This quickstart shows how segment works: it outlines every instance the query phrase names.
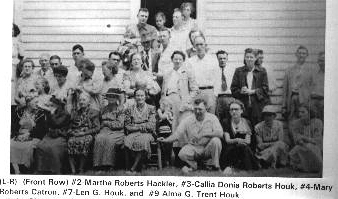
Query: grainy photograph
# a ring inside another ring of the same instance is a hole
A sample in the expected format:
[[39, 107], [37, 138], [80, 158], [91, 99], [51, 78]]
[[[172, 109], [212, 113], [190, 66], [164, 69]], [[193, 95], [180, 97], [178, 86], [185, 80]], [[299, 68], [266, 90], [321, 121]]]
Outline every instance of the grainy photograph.
[[13, 7], [10, 152], [10, 174], [114, 176], [196, 176], [321, 178], [323, 170], [325, 43], [326, 0], [64, 0], [13, 0]]

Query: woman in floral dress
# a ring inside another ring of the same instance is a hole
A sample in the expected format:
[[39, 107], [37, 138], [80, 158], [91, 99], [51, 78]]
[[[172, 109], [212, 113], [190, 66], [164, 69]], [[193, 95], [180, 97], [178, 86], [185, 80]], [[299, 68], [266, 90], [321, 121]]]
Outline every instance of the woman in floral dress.
[[[126, 172], [129, 174], [135, 174], [136, 172], [140, 172], [145, 161], [150, 154], [151, 153], [150, 142], [154, 140], [153, 134], [155, 134], [156, 122], [156, 111], [154, 106], [149, 105], [145, 103], [146, 91], [138, 88], [135, 92], [135, 103], [128, 107], [125, 113], [125, 126], [127, 135], [124, 142], [125, 142], [127, 158], [127, 169], [130, 170]], [[130, 156], [133, 160], [133, 163], [130, 167], [129, 160]]]
[[68, 147], [69, 163], [70, 163], [71, 171], [74, 175], [78, 170], [83, 173], [86, 159], [90, 151], [91, 145], [93, 141], [93, 136], [98, 132], [100, 128], [99, 115], [98, 111], [90, 108], [89, 104], [90, 100], [90, 95], [84, 91], [79, 95], [78, 110], [72, 110], [71, 119], [70, 129], [68, 133], [69, 138], [67, 143]]

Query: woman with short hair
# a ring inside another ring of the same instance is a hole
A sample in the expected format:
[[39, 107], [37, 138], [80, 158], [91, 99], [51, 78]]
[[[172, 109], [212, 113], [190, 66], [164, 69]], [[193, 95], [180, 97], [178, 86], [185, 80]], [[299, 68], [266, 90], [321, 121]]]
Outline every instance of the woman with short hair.
[[229, 104], [231, 118], [222, 122], [224, 133], [224, 137], [225, 143], [222, 151], [220, 160], [222, 168], [225, 168], [224, 173], [226, 174], [230, 174], [233, 172], [233, 168], [248, 170], [255, 170], [259, 168], [258, 162], [254, 154], [255, 150], [254, 132], [251, 125], [250, 121], [249, 121], [241, 116], [244, 111], [244, 104], [240, 101], [236, 99]]
[[[151, 149], [150, 142], [154, 140], [154, 135], [157, 135], [155, 130], [156, 126], [156, 110], [154, 106], [149, 105], [145, 102], [146, 96], [146, 89], [135, 89], [135, 103], [130, 106], [126, 109], [125, 116], [125, 122], [126, 136], [124, 141], [126, 152], [127, 174], [134, 174], [141, 171], [144, 163], [149, 158], [151, 153]], [[131, 159], [133, 160], [131, 165], [129, 164]]]
[[[99, 115], [99, 111], [94, 109], [90, 108], [90, 95], [83, 90], [78, 97], [78, 109], [73, 109], [71, 115], [71, 121], [70, 128], [68, 132], [68, 137], [69, 137], [67, 145], [68, 145], [68, 152], [70, 165], [72, 174], [79, 172], [83, 172], [84, 170], [86, 158], [87, 158], [90, 152], [90, 148], [93, 140], [93, 136], [98, 132], [100, 128]], [[78, 167], [76, 163], [78, 163]]]
[[323, 122], [319, 119], [310, 117], [310, 107], [302, 103], [299, 107], [299, 112], [300, 118], [291, 122], [289, 128], [295, 145], [291, 150], [289, 154], [291, 167], [297, 170], [308, 172], [322, 172], [323, 156]]

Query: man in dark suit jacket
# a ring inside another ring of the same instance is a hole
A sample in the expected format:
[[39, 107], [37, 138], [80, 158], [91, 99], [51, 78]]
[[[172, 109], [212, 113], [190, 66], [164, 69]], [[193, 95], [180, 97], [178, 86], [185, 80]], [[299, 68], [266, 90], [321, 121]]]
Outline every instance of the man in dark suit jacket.
[[155, 38], [150, 34], [145, 34], [141, 35], [141, 43], [144, 49], [141, 53], [143, 61], [143, 69], [147, 71], [151, 71], [153, 73], [157, 73], [158, 71], [158, 64], [160, 57], [161, 54], [159, 50], [154, 48], [152, 48]]

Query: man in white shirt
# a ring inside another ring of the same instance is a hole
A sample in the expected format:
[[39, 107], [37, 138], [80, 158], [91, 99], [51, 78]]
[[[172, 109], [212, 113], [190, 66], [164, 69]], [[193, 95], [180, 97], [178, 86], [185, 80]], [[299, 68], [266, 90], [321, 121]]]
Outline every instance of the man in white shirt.
[[74, 65], [70, 66], [68, 69], [67, 81], [74, 87], [75, 87], [76, 81], [80, 75], [81, 73], [80, 69], [77, 65], [76, 63], [78, 59], [82, 59], [84, 56], [84, 48], [79, 44], [77, 44], [73, 46], [72, 51], [72, 56], [74, 61]]
[[174, 51], [170, 42], [171, 34], [169, 29], [167, 29], [159, 31], [159, 42], [160, 42], [162, 46], [162, 50], [158, 65], [158, 76], [162, 76], [167, 72], [173, 68], [173, 64], [171, 58], [172, 55]]
[[216, 82], [217, 82], [215, 77], [219, 76], [219, 72], [218, 63], [216, 57], [211, 55], [206, 52], [206, 45], [205, 38], [201, 36], [197, 36], [194, 41], [194, 45], [197, 50], [197, 55], [190, 58], [189, 61], [192, 66], [200, 92], [200, 94], [205, 95], [208, 100], [208, 112], [215, 114], [216, 101], [216, 97], [219, 93], [214, 89], [217, 85]]
[[194, 115], [190, 115], [181, 122], [175, 133], [167, 138], [160, 137], [157, 141], [164, 142], [173, 142], [180, 139], [181, 137], [185, 137], [187, 142], [182, 148], [179, 153], [179, 158], [183, 161], [187, 163], [190, 167], [184, 166], [181, 170], [186, 173], [197, 169], [197, 160], [208, 160], [207, 165], [212, 167], [215, 170], [220, 170], [219, 159], [221, 153], [222, 147], [221, 140], [219, 139], [223, 137], [223, 130], [221, 125], [218, 119], [215, 115], [206, 112], [207, 102], [202, 98], [198, 98], [194, 100]]
[[46, 53], [42, 53], [44, 54], [41, 54], [39, 60], [40, 68], [35, 71], [35, 75], [42, 77], [48, 80], [49, 82], [52, 77], [53, 77], [53, 73], [52, 69], [49, 64], [49, 61], [50, 55]]
[[230, 84], [231, 84], [231, 80], [230, 73], [227, 67], [228, 55], [227, 51], [221, 50], [220, 50], [216, 52], [216, 54], [219, 65], [218, 71], [219, 71], [218, 75], [215, 78], [216, 84], [215, 82], [215, 87], [214, 89], [217, 94], [216, 107], [216, 114], [218, 117], [220, 121], [222, 121], [226, 118], [230, 118], [229, 107], [230, 102], [234, 99], [231, 95]]

